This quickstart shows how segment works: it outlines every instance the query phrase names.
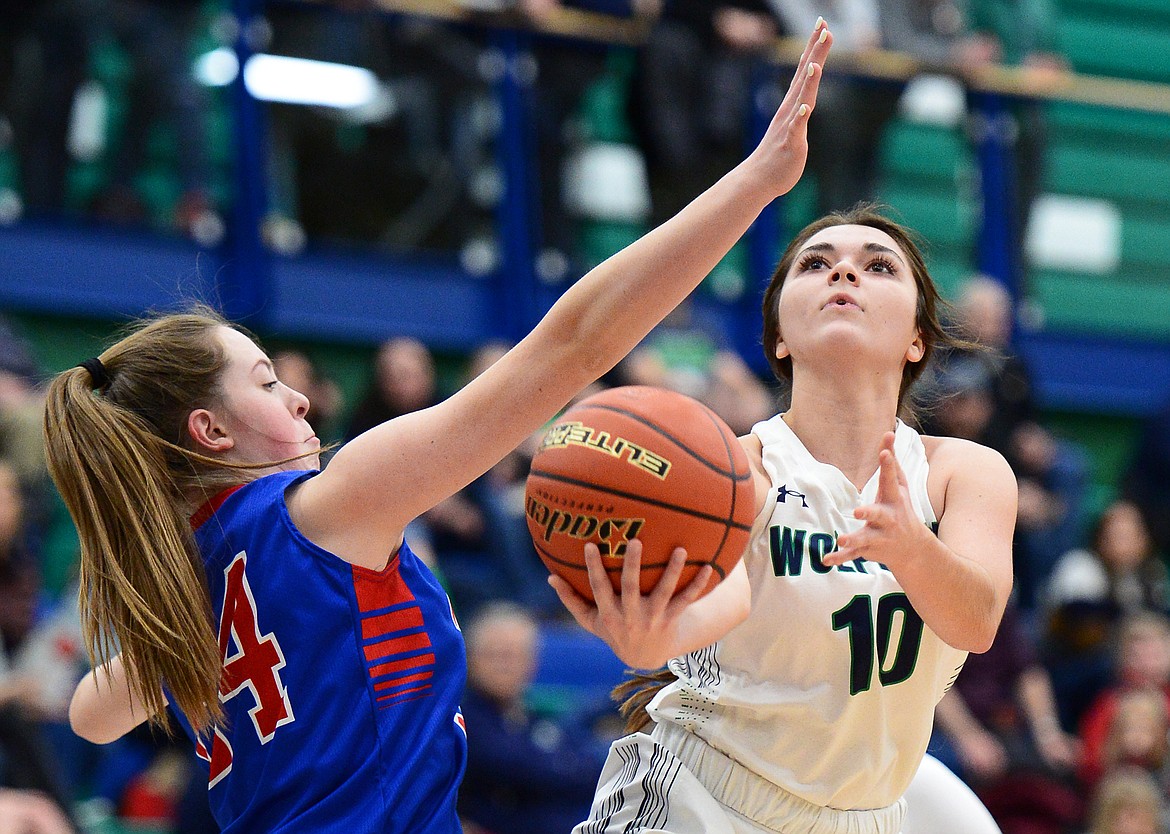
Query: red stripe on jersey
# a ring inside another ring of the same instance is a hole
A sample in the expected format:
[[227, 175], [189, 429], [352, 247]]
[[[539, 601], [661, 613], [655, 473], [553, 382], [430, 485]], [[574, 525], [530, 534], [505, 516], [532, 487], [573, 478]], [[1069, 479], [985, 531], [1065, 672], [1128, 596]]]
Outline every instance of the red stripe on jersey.
[[398, 606], [416, 601], [413, 594], [399, 573], [399, 557], [396, 554], [382, 571], [375, 571], [352, 565], [352, 573], [356, 597], [359, 610], [364, 613]]
[[[427, 684], [422, 686], [395, 693], [380, 696], [375, 699], [379, 702], [391, 702], [396, 701], [406, 695], [423, 692], [432, 689], [432, 684]], [[422, 696], [416, 695], [414, 698], [404, 699], [407, 700], [414, 700]], [[389, 703], [381, 703], [382, 707], [392, 705]]]
[[407, 684], [432, 678], [434, 674], [432, 669], [420, 673], [379, 683], [374, 686], [375, 691], [380, 692]]
[[365, 647], [364, 651], [367, 662], [388, 656], [426, 648], [431, 646], [429, 634], [422, 633], [384, 640]]
[[190, 523], [192, 530], [196, 530], [209, 520], [222, 505], [230, 495], [242, 488], [244, 484], [240, 484], [225, 489], [218, 493], [202, 505], [190, 518]]
[[416, 629], [424, 627], [424, 622], [420, 608], [416, 605], [396, 611], [362, 619], [361, 627], [363, 640], [398, 632]]
[[369, 670], [371, 677], [378, 677], [422, 666], [433, 666], [435, 662], [435, 656], [432, 652], [413, 657], [371, 666]]

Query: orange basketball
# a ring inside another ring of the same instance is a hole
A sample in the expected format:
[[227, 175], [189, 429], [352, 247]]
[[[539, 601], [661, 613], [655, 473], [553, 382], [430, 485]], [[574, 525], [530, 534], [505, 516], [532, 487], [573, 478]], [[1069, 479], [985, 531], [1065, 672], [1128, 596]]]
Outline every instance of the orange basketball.
[[754, 514], [754, 492], [747, 457], [730, 427], [709, 408], [682, 393], [646, 386], [612, 388], [587, 398], [567, 410], [544, 435], [527, 480], [525, 505], [528, 527], [539, 555], [549, 569], [567, 580], [584, 598], [593, 599], [584, 560], [584, 544], [597, 543], [614, 589], [619, 591], [622, 562], [628, 541], [637, 537], [643, 544], [641, 589], [644, 594], [654, 587], [675, 547], [685, 547], [689, 558], [677, 588], [682, 589], [705, 563], [714, 565], [711, 587], [726, 576], [739, 559], [747, 543]]

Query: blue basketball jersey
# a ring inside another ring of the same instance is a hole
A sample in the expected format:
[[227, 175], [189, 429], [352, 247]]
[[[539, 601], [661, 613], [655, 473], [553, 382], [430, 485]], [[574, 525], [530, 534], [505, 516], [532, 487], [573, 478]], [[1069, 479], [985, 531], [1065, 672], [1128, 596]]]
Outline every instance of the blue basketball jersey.
[[267, 832], [452, 834], [460, 830], [454, 803], [466, 760], [466, 735], [458, 703], [467, 674], [464, 645], [445, 591], [405, 543], [382, 572], [353, 566], [308, 541], [290, 520], [284, 496], [289, 486], [315, 472], [281, 472], [221, 494], [191, 520], [205, 565], [224, 669], [219, 693], [227, 721], [208, 738], [196, 739], [196, 752], [208, 763], [210, 807], [225, 834]]

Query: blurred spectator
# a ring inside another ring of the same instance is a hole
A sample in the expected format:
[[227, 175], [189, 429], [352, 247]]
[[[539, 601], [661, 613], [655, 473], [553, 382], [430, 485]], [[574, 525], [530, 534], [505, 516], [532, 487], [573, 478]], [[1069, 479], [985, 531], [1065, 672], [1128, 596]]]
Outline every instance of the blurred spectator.
[[767, 0], [676, 0], [666, 5], [641, 49], [635, 93], [635, 122], [646, 158], [651, 191], [652, 223], [656, 226], [675, 214], [744, 155], [753, 75], [769, 45], [781, 30]]
[[1163, 792], [1150, 774], [1137, 768], [1123, 767], [1109, 774], [1104, 778], [1093, 797], [1087, 834], [1163, 834], [1166, 830], [1165, 819], [1167, 812], [1167, 804]]
[[[1100, 768], [1106, 774], [1122, 766], [1139, 767], [1154, 776], [1164, 791], [1170, 784], [1170, 714], [1167, 710], [1165, 693], [1153, 687], [1126, 691], [1119, 697], [1116, 711], [1112, 717], [1102, 749]], [[1086, 785], [1091, 789], [1095, 785]]]
[[1130, 502], [1118, 499], [1108, 506], [1098, 520], [1088, 548], [1078, 548], [1064, 555], [1057, 563], [1043, 595], [1046, 661], [1052, 675], [1065, 726], [1076, 726], [1092, 697], [1106, 685], [1113, 664], [1108, 638], [1122, 617], [1145, 610], [1166, 613], [1170, 598], [1170, 583], [1165, 565], [1155, 552], [1141, 516]]
[[1026, 364], [1013, 348], [1012, 341], [1015, 317], [1013, 299], [1003, 283], [985, 275], [976, 275], [963, 282], [955, 304], [955, 323], [965, 337], [988, 350], [980, 355], [991, 368], [994, 413], [986, 437], [987, 444], [998, 450], [1006, 451], [1017, 428], [1036, 419], [1031, 374]]
[[[815, 175], [817, 184], [817, 215], [848, 209], [858, 202], [873, 200], [877, 195], [876, 179], [881, 136], [887, 123], [895, 115], [900, 86], [863, 78], [849, 77], [834, 73], [831, 63], [818, 91], [816, 117], [810, 121], [808, 170]], [[834, 37], [834, 50], [840, 52], [860, 52], [881, 47], [882, 38], [878, 0], [770, 0], [770, 5], [783, 24], [786, 34], [798, 37], [813, 29], [818, 15], [828, 20]]]
[[42, 441], [43, 397], [37, 385], [39, 369], [29, 345], [9, 321], [0, 314], [0, 457], [6, 458], [16, 470], [25, 490], [34, 490], [48, 482]]
[[[13, 664], [35, 627], [39, 597], [39, 574], [34, 558], [26, 551], [23, 531], [23, 501], [14, 468], [0, 459], [0, 787], [39, 792], [50, 798], [66, 818], [71, 818], [71, 793], [41, 724], [51, 709], [45, 698], [43, 681], [38, 680], [35, 669], [20, 669]], [[33, 801], [27, 808], [30, 814], [38, 807]]]
[[6, 788], [0, 787], [0, 834], [75, 834], [77, 830], [54, 803], [49, 798], [35, 791]]
[[[524, 502], [526, 481], [531, 463], [543, 431], [538, 431], [472, 485], [469, 490], [482, 510], [485, 522], [485, 538], [494, 569], [490, 582], [497, 595], [521, 605], [530, 613], [542, 619], [560, 617], [565, 610], [547, 582], [548, 571], [537, 555], [527, 525]], [[468, 383], [497, 361], [510, 347], [503, 342], [488, 342], [473, 352], [464, 377]]]
[[1170, 614], [1170, 573], [1160, 555], [1156, 552], [1140, 511], [1131, 502], [1120, 499], [1111, 503], [1103, 512], [1098, 520], [1088, 549], [1077, 548], [1065, 554], [1056, 565], [1047, 588], [1047, 595], [1054, 602], [1084, 601], [1102, 603], [1110, 607], [1115, 618], [1144, 610]]
[[338, 429], [337, 422], [342, 404], [341, 391], [334, 381], [320, 372], [306, 353], [292, 348], [276, 352], [272, 358], [277, 377], [281, 382], [305, 395], [309, 399], [310, 409], [306, 418], [318, 436], [325, 442], [333, 438]]
[[648, 385], [668, 388], [698, 399], [718, 414], [738, 436], [749, 433], [753, 425], [775, 413], [774, 398], [768, 387], [727, 343], [720, 329], [699, 314], [690, 301], [686, 301], [667, 316], [618, 367], [616, 375], [621, 384]]
[[1016, 535], [1015, 566], [1021, 603], [1030, 613], [1034, 612], [1056, 562], [1079, 542], [1085, 525], [1084, 503], [1090, 475], [1087, 453], [1077, 445], [1056, 436], [1037, 423], [1023, 423], [1015, 430], [1007, 457], [1016, 473], [1019, 486], [1019, 504]]
[[115, 223], [136, 224], [147, 220], [146, 204], [134, 184], [144, 159], [148, 159], [148, 136], [157, 123], [166, 123], [174, 133], [181, 193], [173, 211], [172, 224], [179, 231], [205, 244], [217, 243], [224, 233], [222, 220], [214, 210], [211, 199], [211, 167], [207, 149], [209, 141], [207, 121], [208, 103], [191, 70], [192, 46], [202, 4], [200, 0], [103, 0], [104, 13], [91, 23], [98, 29], [95, 37], [111, 37], [127, 54], [132, 65], [126, 121], [111, 162], [111, 182], [92, 207], [99, 218]]
[[0, 458], [0, 604], [0, 636], [3, 642], [4, 656], [10, 658], [30, 634], [36, 622], [40, 600], [40, 575], [35, 555], [29, 551], [24, 526], [24, 500], [14, 467]]
[[958, 0], [879, 0], [879, 15], [883, 44], [886, 49], [904, 53], [934, 67], [970, 67], [990, 63], [996, 58], [993, 48], [969, 34], [965, 2]]
[[434, 358], [429, 349], [420, 340], [410, 337], [392, 337], [381, 344], [374, 359], [373, 381], [351, 415], [344, 434], [347, 441], [367, 430], [396, 417], [434, 405], [438, 400], [438, 382]]
[[1170, 397], [1162, 406], [1142, 423], [1127, 471], [1122, 480], [1123, 492], [1142, 510], [1157, 548], [1163, 555], [1170, 556]]
[[[1014, 321], [1014, 304], [1010, 294], [1001, 282], [984, 275], [974, 275], [963, 283], [953, 308], [954, 318], [952, 323], [962, 336], [974, 343], [970, 349], [950, 349], [938, 358], [936, 366], [944, 375], [949, 362], [957, 365], [956, 374], [975, 373], [967, 367], [981, 363], [985, 368], [990, 396], [991, 413], [979, 430], [979, 441], [1005, 454], [1009, 454], [1014, 433], [1021, 425], [1035, 421], [1034, 398], [1030, 370], [1011, 346]], [[933, 374], [928, 372], [923, 384], [929, 386]], [[929, 419], [923, 427], [930, 433], [933, 427]]]
[[5, 23], [0, 29], [0, 135], [7, 115], [17, 159], [23, 208], [31, 214], [55, 213], [64, 209], [69, 156], [66, 148], [74, 95], [84, 78], [90, 51], [85, 19], [92, 14], [93, 0], [0, 0], [0, 19]]
[[[967, 51], [978, 62], [988, 55], [996, 63], [1024, 69], [1035, 80], [1051, 80], [1069, 72], [1068, 61], [1058, 53], [1058, 8], [1054, 0], [969, 0], [970, 29], [975, 39]], [[1027, 286], [1023, 252], [1023, 242], [1032, 204], [1043, 189], [1048, 139], [1046, 103], [1016, 97], [1008, 101], [1008, 112], [1013, 121], [1009, 135], [1014, 139], [1013, 202], [1012, 231], [1018, 274], [1008, 277], [1022, 292]]]
[[954, 326], [973, 344], [970, 348], [948, 350], [922, 380], [921, 390], [936, 404], [920, 420], [925, 433], [962, 437], [994, 448], [1003, 453], [1016, 472], [1020, 490], [1016, 537], [1015, 567], [1020, 606], [1030, 618], [1056, 561], [1079, 543], [1084, 526], [1084, 500], [1089, 478], [1088, 456], [1079, 446], [1057, 437], [1035, 419], [1030, 371], [1010, 346], [1014, 315], [1011, 297], [1002, 284], [986, 276], [976, 276], [965, 282], [956, 305]]
[[468, 660], [468, 686], [461, 706], [468, 729], [468, 763], [460, 793], [460, 815], [492, 834], [566, 834], [587, 815], [604, 758], [598, 743], [586, 729], [532, 715], [525, 701], [536, 670], [538, 628], [533, 618], [522, 609], [504, 602], [487, 605], [465, 630]]
[[[564, 187], [564, 168], [569, 155], [582, 144], [584, 131], [575, 118], [585, 92], [605, 72], [609, 50], [607, 44], [565, 40], [559, 37], [539, 34], [541, 28], [553, 22], [561, 9], [598, 12], [596, 0], [516, 0], [519, 11], [539, 31], [532, 45], [537, 67], [536, 83], [533, 88], [535, 131], [536, 172], [540, 199], [537, 269], [542, 280], [554, 281], [567, 277], [577, 277], [582, 271], [576, 238], [574, 220], [566, 210]], [[618, 0], [601, 4], [603, 12], [648, 20], [657, 16], [662, 0]]]
[[1140, 613], [1128, 616], [1120, 627], [1117, 645], [1117, 658], [1113, 684], [1099, 694], [1083, 716], [1079, 733], [1083, 744], [1078, 776], [1084, 784], [1091, 785], [1099, 781], [1106, 768], [1105, 748], [1110, 729], [1125, 694], [1132, 691], [1153, 690], [1162, 693], [1165, 711], [1170, 715], [1170, 621], [1162, 614]]
[[[1069, 784], [1078, 753], [1078, 742], [1060, 724], [1049, 678], [1020, 622], [1019, 612], [1013, 600], [1008, 606], [994, 643], [987, 653], [970, 655], [957, 681], [936, 707], [937, 736], [932, 751], [961, 776], [983, 800], [1006, 834], [1041, 830], [1035, 826], [1055, 831], [1076, 818], [1072, 812], [1077, 802]], [[1029, 802], [1021, 802], [1020, 786], [1026, 785]]]

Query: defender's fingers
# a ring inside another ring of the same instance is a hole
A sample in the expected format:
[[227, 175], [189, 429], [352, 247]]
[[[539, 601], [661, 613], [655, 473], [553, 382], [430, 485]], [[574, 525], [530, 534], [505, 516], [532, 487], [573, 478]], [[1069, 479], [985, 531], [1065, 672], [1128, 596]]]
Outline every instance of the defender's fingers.
[[793, 107], [808, 76], [808, 67], [822, 39], [828, 31], [827, 26], [822, 19], [818, 19], [818, 23], [811, 35], [798, 61], [788, 89], [779, 109], [782, 110]]

